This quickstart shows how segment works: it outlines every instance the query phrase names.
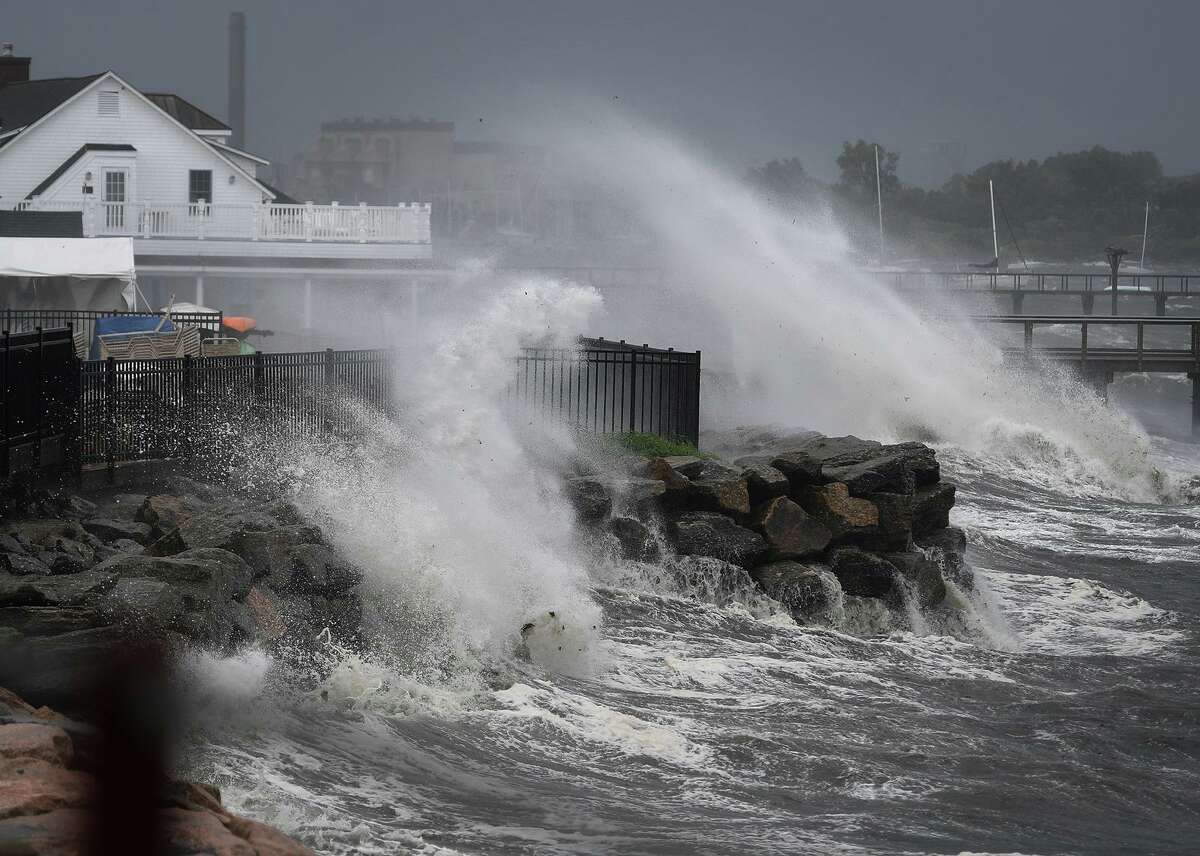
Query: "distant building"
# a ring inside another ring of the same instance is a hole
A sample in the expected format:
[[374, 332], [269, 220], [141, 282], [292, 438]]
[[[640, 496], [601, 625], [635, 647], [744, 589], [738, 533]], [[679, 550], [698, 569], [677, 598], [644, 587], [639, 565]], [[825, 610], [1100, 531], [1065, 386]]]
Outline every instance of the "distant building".
[[455, 123], [429, 119], [359, 118], [322, 122], [317, 143], [296, 159], [287, 183], [306, 198], [321, 201], [334, 199], [381, 204], [413, 199], [432, 204], [432, 228], [440, 237], [477, 238], [496, 234], [542, 234], [551, 222], [545, 153], [542, 148], [487, 141], [455, 141]]

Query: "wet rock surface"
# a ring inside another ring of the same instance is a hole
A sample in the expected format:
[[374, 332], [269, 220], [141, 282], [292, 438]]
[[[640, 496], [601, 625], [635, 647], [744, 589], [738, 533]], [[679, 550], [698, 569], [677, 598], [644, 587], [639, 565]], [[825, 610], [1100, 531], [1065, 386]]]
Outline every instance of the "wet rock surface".
[[935, 606], [947, 596], [943, 577], [969, 589], [972, 580], [961, 532], [948, 525], [956, 488], [940, 480], [940, 468], [933, 449], [921, 443], [885, 444], [852, 436], [827, 437], [807, 431], [782, 436], [765, 429], [739, 429], [711, 437], [711, 447], [729, 458], [731, 465], [707, 456], [651, 457], [642, 464], [623, 464], [628, 471], [662, 486], [629, 511], [612, 516], [620, 504], [621, 480], [591, 476], [581, 498], [578, 476], [568, 481], [568, 494], [574, 498], [581, 522], [616, 536], [623, 558], [650, 562], [641, 531], [660, 527], [679, 557], [706, 558], [749, 570], [759, 587], [800, 615], [826, 601], [818, 568], [829, 568], [847, 595], [882, 599], [893, 605], [913, 596], [922, 608]]
[[354, 646], [361, 642], [361, 605], [356, 591], [363, 574], [327, 544], [320, 529], [302, 520], [298, 510], [276, 500], [261, 501], [209, 492], [204, 500], [195, 493], [118, 493], [90, 498], [70, 497], [53, 509], [43, 502], [38, 512], [57, 511], [64, 516], [9, 519], [0, 524], [0, 643], [7, 652], [0, 679], [39, 703], [71, 705], [73, 676], [92, 662], [102, 662], [107, 648], [120, 643], [158, 641], [178, 649], [197, 647], [225, 656], [249, 644], [309, 646], [326, 626], [337, 641]]

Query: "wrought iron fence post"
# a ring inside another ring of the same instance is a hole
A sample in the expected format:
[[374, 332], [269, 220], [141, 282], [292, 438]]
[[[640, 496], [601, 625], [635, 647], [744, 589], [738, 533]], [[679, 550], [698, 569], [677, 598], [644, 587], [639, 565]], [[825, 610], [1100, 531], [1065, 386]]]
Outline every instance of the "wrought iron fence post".
[[74, 348], [73, 324], [67, 324], [70, 346], [70, 356], [68, 363], [70, 374], [70, 390], [69, 394], [70, 408], [67, 436], [68, 455], [76, 486], [82, 486], [82, 413], [83, 407], [82, 384], [82, 362]]
[[106, 430], [105, 453], [108, 483], [115, 482], [115, 468], [117, 435], [116, 414], [116, 363], [115, 358], [110, 356], [105, 361], [104, 385], [105, 395], [105, 422]]
[[324, 368], [324, 391], [322, 397], [322, 418], [323, 431], [327, 434], [332, 433], [332, 424], [331, 413], [335, 380], [334, 361], [334, 350], [328, 347], [325, 351]]
[[9, 397], [10, 373], [10, 332], [6, 328], [3, 332], [3, 372], [0, 376], [0, 393], [3, 397], [3, 438], [2, 459], [0, 459], [0, 477], [7, 477], [10, 472], [10, 421], [11, 401]]
[[198, 423], [195, 412], [194, 377], [194, 358], [186, 353], [183, 358], [180, 396], [181, 400], [180, 411], [182, 415], [180, 429], [183, 433], [184, 456], [190, 461], [194, 459], [197, 446], [195, 439], [195, 428]]
[[636, 433], [636, 424], [635, 420], [636, 408], [637, 378], [637, 350], [629, 350], [630, 386], [629, 421], [629, 433]]
[[265, 421], [266, 414], [264, 356], [261, 352], [255, 352], [253, 360], [252, 406], [255, 419], [261, 423]]
[[693, 373], [694, 383], [694, 404], [690, 416], [691, 422], [690, 431], [692, 443], [698, 447], [699, 443], [701, 380], [701, 350], [696, 350], [695, 368]]
[[44, 356], [44, 334], [42, 326], [36, 327], [37, 343], [35, 370], [35, 399], [34, 414], [35, 422], [34, 429], [36, 441], [34, 468], [39, 471], [42, 467], [43, 414], [45, 407]]

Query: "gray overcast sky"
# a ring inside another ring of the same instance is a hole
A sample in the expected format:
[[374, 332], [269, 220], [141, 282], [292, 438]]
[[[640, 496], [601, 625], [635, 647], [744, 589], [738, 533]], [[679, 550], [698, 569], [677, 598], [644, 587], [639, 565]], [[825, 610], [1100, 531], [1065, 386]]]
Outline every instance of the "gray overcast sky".
[[174, 91], [224, 118], [229, 10], [248, 13], [248, 147], [272, 158], [290, 155], [311, 143], [323, 118], [386, 114], [431, 116], [456, 121], [461, 139], [493, 138], [535, 143], [525, 122], [577, 93], [612, 98], [679, 131], [734, 166], [794, 154], [816, 175], [831, 177], [841, 139], [872, 137], [902, 152], [901, 171], [911, 181], [936, 170], [927, 149], [936, 140], [965, 145], [967, 168], [996, 157], [1039, 157], [1096, 143], [1120, 149], [1149, 148], [1158, 153], [1169, 173], [1199, 171], [1197, 85], [1198, 2], [1012, 2], [685, 2], [678, 0], [599, 2], [286, 2], [279, 0], [176, 2], [169, 0], [0, 0], [0, 41], [14, 42], [20, 55], [33, 55], [36, 77], [75, 75], [112, 68], [142, 89]]

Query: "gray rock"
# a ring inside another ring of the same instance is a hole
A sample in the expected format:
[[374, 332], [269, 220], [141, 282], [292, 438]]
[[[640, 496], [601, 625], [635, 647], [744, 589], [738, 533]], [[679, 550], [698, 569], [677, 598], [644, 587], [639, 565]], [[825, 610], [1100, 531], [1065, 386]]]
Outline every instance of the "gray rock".
[[700, 475], [709, 462], [702, 458], [694, 456], [666, 456], [659, 459], [674, 471], [687, 478], [694, 478]]
[[38, 554], [38, 560], [48, 568], [50, 573], [54, 575], [68, 575], [80, 573], [90, 567], [96, 554], [89, 547], [86, 560], [76, 552], [50, 551], [44, 551]]
[[797, 490], [803, 486], [820, 483], [822, 478], [822, 465], [819, 459], [805, 451], [793, 450], [776, 456], [770, 460], [771, 466], [783, 473], [788, 479], [792, 490]]
[[945, 584], [937, 563], [928, 559], [919, 552], [889, 554], [886, 558], [909, 583], [916, 596], [920, 607], [925, 608], [938, 604], [945, 598], [946, 592]]
[[103, 570], [99, 568], [74, 574], [58, 576], [46, 575], [30, 575], [22, 576], [0, 575], [0, 607], [51, 606], [67, 607], [85, 605], [112, 589], [117, 581], [117, 575], [109, 570]]
[[923, 536], [916, 540], [916, 544], [930, 553], [930, 557], [939, 564], [943, 576], [967, 590], [974, 589], [974, 577], [973, 570], [965, 558], [967, 544], [965, 532], [959, 528], [951, 526]]
[[82, 526], [88, 532], [105, 542], [111, 542], [120, 539], [131, 540], [143, 545], [150, 540], [151, 526], [143, 522], [96, 517], [83, 521]]
[[85, 518], [93, 516], [96, 514], [98, 507], [95, 503], [76, 495], [71, 495], [66, 502], [66, 510], [69, 515], [79, 518]]
[[287, 525], [268, 531], [244, 533], [238, 552], [254, 571], [256, 579], [270, 575], [292, 547], [303, 544], [323, 544], [323, 535], [318, 527], [304, 525]]
[[688, 500], [693, 509], [719, 512], [736, 515], [742, 515], [750, 513], [750, 502], [747, 484], [740, 471], [715, 461], [701, 461], [702, 466], [696, 474], [689, 477]]
[[277, 521], [267, 513], [249, 510], [211, 510], [203, 514], [192, 517], [180, 525], [177, 531], [187, 548], [217, 548], [238, 553], [247, 532], [268, 531], [278, 526]]
[[608, 520], [605, 525], [606, 530], [615, 538], [619, 546], [622, 557], [628, 560], [642, 562], [652, 562], [658, 559], [661, 551], [657, 542], [649, 528], [636, 519], [625, 516], [617, 516]]
[[895, 565], [882, 558], [854, 547], [846, 547], [832, 550], [829, 558], [831, 571], [838, 579], [845, 594], [855, 596], [879, 598], [890, 598], [894, 596], [895, 576], [897, 572]]
[[860, 496], [881, 491], [909, 494], [917, 487], [935, 483], [941, 474], [933, 450], [921, 443], [904, 443], [886, 446], [851, 437], [843, 438], [824, 438], [820, 441], [815, 441], [805, 449], [821, 458], [824, 480], [846, 483], [852, 496]]
[[683, 555], [707, 556], [729, 562], [744, 567], [750, 567], [762, 561], [769, 553], [770, 547], [761, 535], [736, 523], [726, 516], [714, 512], [694, 511], [683, 514], [669, 525], [669, 533], [678, 552]]
[[332, 550], [321, 544], [300, 544], [290, 548], [286, 556], [265, 580], [265, 584], [279, 592], [289, 592], [335, 595], [343, 593], [359, 584], [363, 578], [362, 572], [348, 563]]
[[760, 461], [743, 465], [742, 476], [746, 481], [751, 506], [756, 506], [772, 498], [788, 495], [791, 488], [789, 480], [785, 474], [765, 461]]
[[585, 523], [597, 523], [609, 515], [612, 509], [613, 502], [609, 487], [599, 479], [588, 477], [580, 477], [567, 480], [565, 484], [565, 492], [579, 519]]
[[911, 544], [914, 509], [914, 495], [884, 492], [868, 493], [864, 498], [874, 504], [878, 511], [879, 524], [873, 532], [860, 533], [853, 542], [867, 549], [885, 552], [905, 551]]
[[750, 575], [768, 595], [788, 607], [794, 615], [804, 616], [819, 612], [828, 607], [828, 598], [819, 573], [815, 569], [793, 561], [780, 561], [759, 566], [751, 570]]
[[203, 591], [215, 600], [236, 599], [244, 598], [252, 583], [254, 573], [240, 556], [221, 548], [193, 548], [169, 557], [123, 555], [112, 558], [97, 566], [91, 573], [103, 572], [118, 575], [122, 578], [143, 577], [159, 580], [176, 585], [182, 590]]
[[51, 573], [50, 568], [34, 557], [18, 553], [5, 553], [0, 555], [0, 569], [8, 573], [20, 576], [31, 575], [47, 575]]
[[831, 539], [831, 532], [822, 522], [811, 516], [798, 505], [786, 497], [775, 497], [757, 508], [751, 522], [752, 527], [762, 535], [768, 545], [773, 558], [796, 558], [818, 554], [827, 547]]
[[949, 514], [955, 502], [956, 487], [949, 483], [938, 483], [915, 490], [912, 529], [914, 536], [923, 536], [949, 526]]
[[26, 549], [14, 536], [7, 534], [0, 534], [0, 552], [5, 553], [9, 553], [22, 554], [26, 553]]

